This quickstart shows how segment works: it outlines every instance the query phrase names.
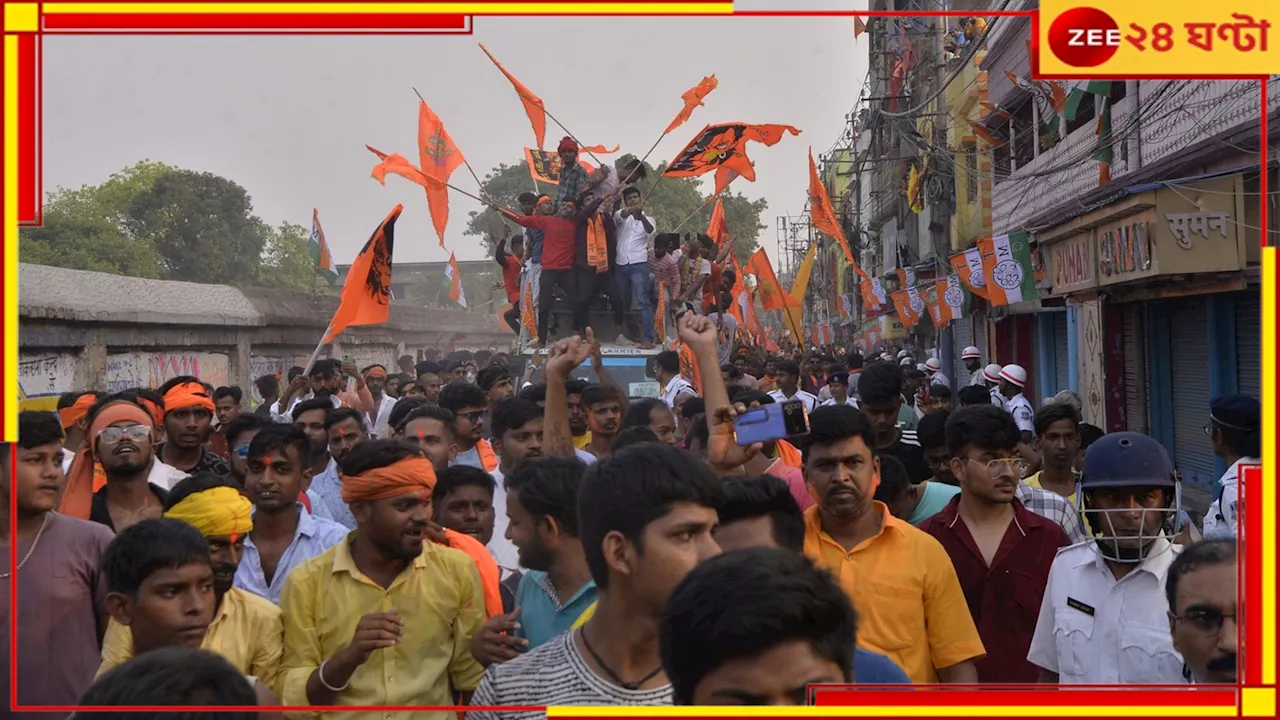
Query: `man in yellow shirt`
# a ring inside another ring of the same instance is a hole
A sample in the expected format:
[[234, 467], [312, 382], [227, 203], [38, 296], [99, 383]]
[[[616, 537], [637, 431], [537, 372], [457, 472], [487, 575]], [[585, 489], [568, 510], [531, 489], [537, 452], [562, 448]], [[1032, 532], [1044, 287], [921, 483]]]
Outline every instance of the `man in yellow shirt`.
[[99, 677], [115, 666], [122, 665], [133, 656], [168, 647], [211, 650], [225, 658], [252, 682], [260, 705], [279, 705], [278, 697], [269, 689], [269, 679], [253, 674], [265, 671], [218, 646], [218, 637], [232, 634], [219, 631], [213, 624], [222, 618], [215, 589], [216, 575], [211, 559], [208, 541], [189, 524], [169, 518], [154, 518], [131, 525], [113, 539], [103, 555], [103, 568], [108, 584], [107, 604], [112, 618], [104, 646], [104, 661]]
[[[244, 539], [252, 529], [252, 506], [229, 477], [202, 472], [181, 481], [171, 490], [165, 502], [165, 518], [183, 521], [204, 536], [212, 567], [213, 611], [199, 646], [223, 656], [243, 673], [257, 679], [277, 693], [283, 645], [283, 629], [280, 609], [268, 600], [233, 586], [235, 573], [242, 555]], [[103, 646], [103, 660], [98, 676], [128, 660], [138, 652], [135, 642], [136, 632], [130, 633], [120, 620], [114, 618], [108, 627]]]
[[827, 406], [810, 413], [810, 436], [804, 455], [805, 478], [818, 504], [806, 511], [805, 554], [837, 576], [860, 615], [858, 643], [868, 649], [886, 654], [904, 670], [914, 683], [977, 683], [976, 662], [985, 652], [948, 553], [934, 538], [889, 513], [887, 506], [873, 499], [879, 481], [880, 461], [874, 456], [875, 433], [866, 414], [850, 406]]
[[[358, 527], [345, 541], [296, 568], [287, 579], [280, 599], [285, 618], [282, 699], [287, 706], [444, 706], [457, 704], [453, 690], [469, 695], [485, 672], [467, 646], [486, 618], [480, 575], [467, 553], [428, 540], [432, 493], [436, 480], [434, 468], [415, 445], [395, 440], [371, 440], [361, 444], [342, 460], [342, 497], [355, 517]], [[432, 717], [432, 713], [378, 713], [387, 718]], [[363, 713], [323, 713], [323, 717], [364, 717]], [[450, 714], [435, 713], [442, 720]]]

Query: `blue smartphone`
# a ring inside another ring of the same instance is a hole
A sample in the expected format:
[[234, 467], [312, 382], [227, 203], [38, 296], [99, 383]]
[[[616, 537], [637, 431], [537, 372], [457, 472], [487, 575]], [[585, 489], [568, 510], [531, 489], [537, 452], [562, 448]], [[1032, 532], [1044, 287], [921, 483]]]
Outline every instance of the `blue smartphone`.
[[733, 423], [737, 445], [745, 446], [805, 435], [809, 432], [807, 412], [802, 400], [791, 400], [786, 402], [764, 405], [750, 410], [738, 416]]

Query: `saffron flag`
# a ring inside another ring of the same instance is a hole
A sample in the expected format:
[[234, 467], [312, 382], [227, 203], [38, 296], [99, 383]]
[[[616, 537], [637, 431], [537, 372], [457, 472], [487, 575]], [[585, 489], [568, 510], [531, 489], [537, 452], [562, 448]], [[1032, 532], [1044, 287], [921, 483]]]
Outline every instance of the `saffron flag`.
[[500, 64], [493, 55], [481, 44], [481, 48], [498, 69], [502, 72], [511, 83], [519, 96], [530, 121], [536, 141], [537, 148], [541, 149], [544, 145], [546, 124], [546, 113], [544, 104], [542, 99], [533, 93]]
[[735, 302], [731, 308], [731, 312], [739, 322], [739, 328], [745, 328], [750, 333], [758, 336], [764, 334], [764, 329], [756, 313], [753, 296], [745, 281], [743, 270], [740, 266], [736, 257], [731, 254], [731, 260], [735, 281], [732, 291]]
[[900, 289], [906, 289], [914, 286], [918, 284], [918, 278], [914, 267], [897, 268], [896, 271], [899, 281]]
[[1033, 272], [1029, 238], [1025, 231], [982, 240], [978, 243], [989, 302], [994, 306], [1008, 305], [1036, 298], [1037, 294]]
[[430, 215], [439, 238], [440, 247], [444, 247], [444, 235], [448, 217], [448, 190], [444, 183], [448, 182], [454, 170], [466, 161], [446, 131], [441, 120], [426, 103], [420, 101], [419, 112], [418, 141], [420, 168], [424, 175], [438, 181], [424, 186], [426, 193]]
[[445, 275], [450, 283], [449, 296], [451, 300], [464, 308], [468, 307], [465, 295], [465, 290], [461, 281], [460, 274], [455, 255], [451, 253], [449, 261], [445, 268]]
[[655, 337], [658, 343], [665, 343], [666, 338], [665, 327], [665, 323], [667, 312], [667, 296], [665, 284], [659, 281], [657, 284], [657, 302], [654, 314]]
[[856, 41], [859, 36], [867, 32], [867, 26], [864, 20], [858, 16], [854, 16], [854, 40]]
[[[737, 171], [726, 167], [722, 167], [716, 170], [715, 177], [715, 189], [713, 194], [717, 194], [727, 189], [732, 181], [737, 179], [740, 175]], [[754, 169], [754, 162], [752, 166]]]
[[722, 199], [717, 198], [707, 230], [707, 235], [713, 239], [718, 247], [722, 245], [728, 234], [724, 213]]
[[[526, 160], [529, 164], [531, 176], [535, 181], [543, 182], [553, 185], [558, 185], [560, 174], [563, 168], [563, 162], [558, 153], [530, 148], [524, 148]], [[578, 164], [583, 166], [590, 176], [596, 169], [580, 159]]]
[[330, 322], [324, 343], [330, 342], [345, 329], [350, 326], [373, 325], [385, 323], [389, 316], [391, 296], [392, 258], [394, 243], [394, 225], [403, 210], [403, 205], [397, 205], [379, 225], [355, 259], [348, 272], [338, 308]]
[[809, 152], [810, 185], [809, 190], [811, 222], [814, 228], [837, 240], [845, 255], [847, 261], [862, 278], [867, 276], [855, 259], [833, 210], [826, 189], [819, 176], [813, 156], [811, 146]]
[[662, 134], [668, 134], [686, 122], [697, 107], [704, 105], [703, 100], [709, 93], [718, 87], [718, 80], [712, 75], [702, 79], [697, 85], [681, 95], [685, 105]]
[[763, 309], [768, 310], [783, 310], [795, 303], [790, 296], [782, 290], [769, 260], [763, 248], [756, 251], [749, 259], [745, 270], [757, 277], [757, 288]]
[[982, 263], [981, 251], [977, 247], [952, 255], [949, 260], [955, 272], [970, 292], [984, 299], [989, 299], [986, 287], [986, 281]]
[[970, 299], [970, 294], [957, 275], [946, 275], [935, 283], [929, 292], [928, 304], [935, 327], [939, 329], [943, 328], [952, 321], [963, 317], [968, 314]]
[[891, 298], [897, 313], [905, 328], [910, 328], [918, 324], [921, 316], [926, 309], [922, 299], [918, 294], [911, 294], [906, 290], [901, 290], [891, 294]]
[[863, 280], [860, 286], [864, 305], [864, 316], [868, 316], [879, 312], [888, 305], [885, 288], [881, 277], [877, 276]]
[[531, 340], [535, 342], [538, 340], [536, 315], [534, 310], [535, 306], [532, 291], [532, 283], [527, 280], [522, 284], [524, 285], [519, 307], [520, 313], [520, 321], [524, 328], [528, 333]]
[[[746, 143], [752, 141], [771, 146], [780, 141], [786, 133], [797, 135], [801, 132], [792, 126], [771, 124], [761, 125], [751, 125], [743, 123], [727, 123], [707, 126], [693, 138], [668, 166], [662, 175], [672, 177], [695, 177], [722, 169], [733, 170], [748, 181], [755, 182], [754, 168], [746, 153]], [[717, 193], [723, 189], [717, 184]]]
[[338, 274], [318, 218], [318, 210], [313, 208], [313, 220], [309, 240], [309, 251], [315, 263], [316, 271], [324, 276], [330, 285], [336, 281]]
[[603, 145], [584, 145], [579, 148], [580, 155], [582, 153], [607, 154], [612, 154], [618, 152], [620, 149], [620, 145], [616, 145], [611, 149], [607, 148]]

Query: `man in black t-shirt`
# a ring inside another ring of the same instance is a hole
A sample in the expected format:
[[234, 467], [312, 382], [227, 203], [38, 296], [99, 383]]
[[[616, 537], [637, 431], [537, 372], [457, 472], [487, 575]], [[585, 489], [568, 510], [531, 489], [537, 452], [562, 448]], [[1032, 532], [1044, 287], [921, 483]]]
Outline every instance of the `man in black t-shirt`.
[[880, 361], [871, 364], [863, 369], [858, 385], [859, 407], [871, 420], [876, 437], [876, 453], [894, 456], [902, 462], [912, 483], [919, 483], [929, 479], [933, 474], [927, 461], [926, 455], [917, 438], [915, 430], [901, 429], [898, 424], [899, 413], [904, 401], [903, 394], [903, 377], [897, 366], [890, 362]]

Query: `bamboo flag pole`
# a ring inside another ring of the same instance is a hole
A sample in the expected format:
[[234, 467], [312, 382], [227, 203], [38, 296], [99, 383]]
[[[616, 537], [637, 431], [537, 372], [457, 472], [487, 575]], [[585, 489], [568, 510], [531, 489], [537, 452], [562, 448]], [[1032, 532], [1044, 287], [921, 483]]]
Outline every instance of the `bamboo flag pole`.
[[690, 220], [704, 209], [705, 209], [708, 204], [718, 196], [714, 195], [711, 195], [694, 211], [683, 220], [681, 222], [672, 232], [677, 232]]

